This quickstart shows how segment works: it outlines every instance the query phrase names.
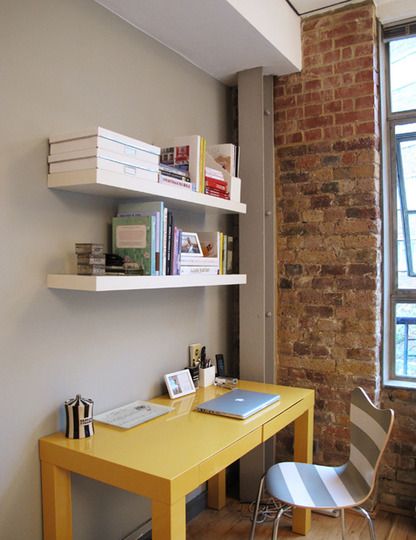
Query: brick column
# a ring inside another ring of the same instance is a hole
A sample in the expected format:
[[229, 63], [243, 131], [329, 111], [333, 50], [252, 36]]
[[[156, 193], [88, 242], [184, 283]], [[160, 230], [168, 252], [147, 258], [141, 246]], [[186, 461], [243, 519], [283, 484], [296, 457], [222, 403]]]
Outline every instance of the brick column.
[[[278, 379], [281, 383], [315, 388], [317, 397], [315, 423], [316, 461], [327, 464], [338, 463], [347, 455], [349, 438], [348, 423], [350, 391], [359, 384], [373, 396], [379, 399], [381, 331], [381, 243], [378, 104], [377, 27], [373, 3], [365, 3], [307, 19], [303, 23], [303, 71], [275, 79], [275, 107], [277, 216], [279, 296], [278, 313]], [[282, 437], [279, 451], [284, 454], [291, 439]]]

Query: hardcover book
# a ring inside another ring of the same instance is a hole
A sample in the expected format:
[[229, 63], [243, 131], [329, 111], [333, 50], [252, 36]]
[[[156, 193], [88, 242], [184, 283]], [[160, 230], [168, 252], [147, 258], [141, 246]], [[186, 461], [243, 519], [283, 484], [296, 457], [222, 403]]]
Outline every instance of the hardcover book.
[[136, 201], [134, 202], [121, 202], [118, 206], [118, 217], [125, 217], [155, 215], [155, 275], [164, 275], [162, 260], [163, 258], [163, 244], [165, 231], [164, 228], [164, 201]]
[[[50, 148], [50, 154], [60, 153], [86, 149], [92, 146], [102, 147], [106, 147], [111, 150], [120, 151], [127, 154], [134, 155], [135, 149], [159, 156], [160, 156], [160, 148], [135, 138], [128, 136], [100, 127], [96, 127], [83, 131], [64, 135], [52, 136], [49, 138]], [[104, 140], [115, 142], [126, 147], [122, 149], [110, 145], [102, 144]]]
[[112, 225], [113, 239], [112, 237], [113, 248], [113, 252], [123, 257], [126, 261], [131, 261], [137, 263], [139, 267], [139, 273], [142, 275], [155, 275], [155, 220], [154, 216], [133, 216], [131, 217], [114, 217]]
[[224, 169], [232, 176], [238, 176], [237, 165], [237, 147], [230, 143], [224, 143], [226, 144], [221, 144], [209, 146], [207, 149], [208, 154]]

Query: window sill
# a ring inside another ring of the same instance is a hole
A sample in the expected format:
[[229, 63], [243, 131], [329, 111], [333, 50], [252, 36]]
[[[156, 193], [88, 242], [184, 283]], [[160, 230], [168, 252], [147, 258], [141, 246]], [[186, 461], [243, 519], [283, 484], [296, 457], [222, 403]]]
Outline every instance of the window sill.
[[407, 389], [412, 390], [416, 390], [416, 382], [412, 381], [396, 380], [392, 379], [388, 379], [388, 380], [383, 381], [383, 386], [386, 387], [391, 387]]

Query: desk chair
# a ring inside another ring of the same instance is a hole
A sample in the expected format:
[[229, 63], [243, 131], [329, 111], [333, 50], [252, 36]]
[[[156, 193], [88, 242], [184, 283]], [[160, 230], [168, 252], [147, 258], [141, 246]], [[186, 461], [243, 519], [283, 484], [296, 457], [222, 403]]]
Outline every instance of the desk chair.
[[341, 513], [342, 539], [345, 540], [344, 508], [354, 508], [367, 518], [371, 539], [376, 540], [373, 523], [367, 511], [359, 506], [369, 498], [374, 486], [378, 467], [392, 429], [394, 413], [391, 409], [380, 410], [372, 404], [364, 390], [357, 388], [351, 393], [350, 420], [351, 443], [349, 460], [341, 466], [333, 467], [302, 463], [286, 462], [273, 465], [261, 479], [253, 517], [250, 540], [254, 540], [257, 517], [265, 483], [267, 492], [282, 503], [273, 522], [273, 540], [277, 540], [280, 517], [293, 506], [315, 510], [324, 509], [339, 509]]

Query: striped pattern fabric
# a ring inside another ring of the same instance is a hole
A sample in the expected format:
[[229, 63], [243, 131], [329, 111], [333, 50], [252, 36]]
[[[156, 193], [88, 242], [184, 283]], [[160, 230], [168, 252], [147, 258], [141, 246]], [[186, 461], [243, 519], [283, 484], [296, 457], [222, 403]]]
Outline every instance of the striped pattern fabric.
[[286, 462], [274, 465], [268, 471], [266, 475], [266, 488], [270, 495], [283, 502], [296, 507], [329, 509], [350, 507], [359, 505], [369, 496], [374, 485], [377, 467], [391, 431], [393, 420], [393, 411], [388, 409], [382, 410], [375, 407], [361, 388], [357, 388], [352, 393], [350, 415], [351, 441], [350, 456], [348, 462], [338, 467], [331, 467], [302, 463]]

